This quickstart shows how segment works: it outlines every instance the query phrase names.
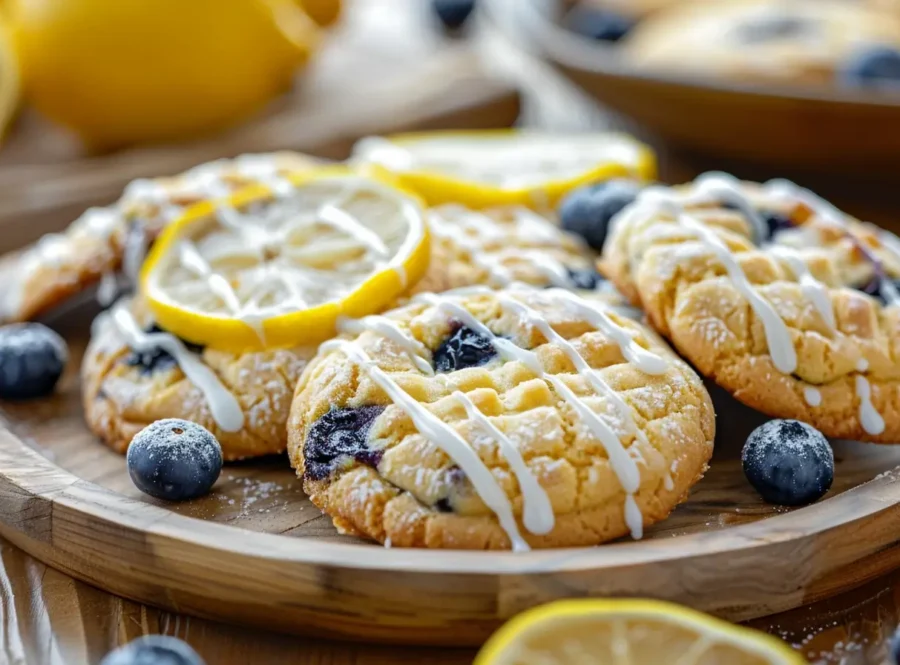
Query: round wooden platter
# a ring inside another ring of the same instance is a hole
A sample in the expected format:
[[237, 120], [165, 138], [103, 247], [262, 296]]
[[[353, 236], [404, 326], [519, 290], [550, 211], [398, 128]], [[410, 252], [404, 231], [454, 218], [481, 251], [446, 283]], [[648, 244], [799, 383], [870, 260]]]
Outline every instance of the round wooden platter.
[[486, 3], [494, 25], [526, 49], [534, 52], [606, 107], [628, 118], [629, 125], [652, 140], [662, 139], [668, 147], [690, 152], [697, 157], [716, 158], [721, 169], [723, 160], [742, 165], [765, 165], [770, 174], [791, 172], [875, 180], [896, 186], [900, 169], [900, 133], [895, 130], [900, 118], [900, 94], [873, 93], [865, 94], [840, 89], [753, 85], [748, 83], [636, 70], [617, 57], [616, 46], [600, 44], [562, 27], [558, 21], [562, 6], [561, 0], [491, 0]]
[[722, 394], [716, 394], [719, 440], [710, 472], [668, 520], [649, 529], [645, 539], [590, 548], [509, 553], [387, 549], [338, 534], [329, 521], [306, 498], [284, 456], [226, 466], [211, 495], [186, 504], [166, 504], [141, 495], [130, 482], [123, 458], [100, 444], [84, 427], [77, 369], [95, 307], [82, 305], [52, 323], [69, 341], [73, 357], [56, 396], [38, 402], [3, 404], [0, 434], [0, 534], [45, 563], [110, 592], [175, 611], [287, 631], [363, 640], [456, 645], [478, 645], [499, 623], [527, 607], [568, 596], [650, 596], [674, 600], [739, 621], [795, 607], [861, 583], [900, 564], [900, 448], [836, 443], [836, 483], [827, 498], [812, 506], [790, 511], [765, 505], [747, 484], [740, 468], [739, 451], [747, 433], [763, 419]]

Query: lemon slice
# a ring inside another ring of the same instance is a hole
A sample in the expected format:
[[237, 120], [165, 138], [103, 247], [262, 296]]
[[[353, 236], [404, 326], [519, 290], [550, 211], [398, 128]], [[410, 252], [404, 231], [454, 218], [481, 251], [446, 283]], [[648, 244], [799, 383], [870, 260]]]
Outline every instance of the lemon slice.
[[687, 665], [797, 665], [807, 662], [784, 643], [769, 635], [737, 626], [675, 604], [646, 600], [572, 600], [556, 602], [525, 612], [509, 622], [490, 638], [476, 658], [474, 665], [569, 665], [577, 663], [628, 665], [668, 664]]
[[0, 138], [4, 135], [11, 123], [17, 111], [20, 97], [20, 81], [19, 64], [13, 49], [10, 32], [5, 20], [0, 15]]
[[319, 342], [332, 336], [338, 316], [360, 317], [383, 308], [422, 277], [428, 266], [430, 247], [421, 201], [373, 176], [367, 177], [344, 168], [330, 167], [292, 175], [278, 181], [250, 187], [226, 199], [198, 204], [166, 228], [155, 244], [141, 272], [141, 287], [160, 327], [193, 343], [229, 351], [294, 346]]
[[454, 202], [477, 208], [498, 205], [525, 205], [538, 208], [551, 208], [571, 189], [580, 185], [616, 177], [632, 177], [644, 180], [655, 178], [656, 171], [654, 155], [648, 147], [624, 135], [614, 134], [559, 135], [505, 130], [490, 131], [455, 131], [403, 134], [390, 137], [369, 137], [358, 142], [354, 149], [354, 160], [383, 167], [396, 174], [404, 185], [417, 192], [431, 205]]

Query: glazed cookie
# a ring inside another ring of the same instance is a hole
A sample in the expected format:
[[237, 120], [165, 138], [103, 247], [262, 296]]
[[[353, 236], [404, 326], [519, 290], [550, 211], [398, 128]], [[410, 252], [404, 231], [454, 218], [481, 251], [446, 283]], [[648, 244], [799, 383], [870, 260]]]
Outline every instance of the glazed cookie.
[[115, 271], [122, 267], [132, 279], [137, 273], [147, 247], [167, 223], [176, 217], [187, 207], [204, 199], [221, 196], [252, 183], [271, 183], [277, 176], [310, 168], [317, 162], [311, 158], [297, 153], [281, 152], [264, 155], [244, 155], [233, 160], [219, 160], [196, 167], [178, 176], [131, 182], [117, 204], [103, 208], [90, 208], [63, 233], [46, 235], [29, 248], [0, 258], [0, 274], [4, 287], [0, 300], [0, 321], [20, 321], [33, 319], [74, 295], [102, 281], [100, 298], [111, 302], [116, 292]]
[[561, 289], [536, 289], [522, 286], [496, 291], [478, 286], [440, 295], [420, 294], [408, 305], [381, 316], [344, 323], [344, 335], [323, 345], [298, 384], [288, 425], [290, 458], [313, 502], [331, 516], [339, 531], [368, 537], [392, 546], [471, 549], [517, 549], [593, 545], [628, 534], [640, 538], [644, 526], [665, 518], [703, 474], [712, 451], [715, 421], [710, 400], [699, 378], [650, 331], [603, 306]]
[[307, 361], [316, 352], [314, 347], [233, 354], [192, 345], [155, 327], [143, 303], [122, 301], [98, 317], [92, 328], [92, 337], [82, 363], [82, 392], [86, 419], [90, 429], [108, 445], [119, 452], [125, 452], [133, 436], [147, 425], [164, 418], [180, 418], [198, 423], [214, 434], [222, 445], [224, 459], [233, 460], [282, 452], [286, 444], [285, 428], [294, 387]]
[[724, 78], [743, 83], [754, 82], [805, 84], [827, 84], [840, 78], [857, 85], [888, 76], [875, 61], [900, 48], [900, 17], [867, 4], [836, 0], [734, 0], [730, 2], [699, 0], [680, 4], [647, 19], [628, 35], [622, 46], [623, 57], [639, 68]]
[[594, 290], [603, 286], [603, 279], [594, 267], [594, 255], [579, 236], [562, 231], [553, 221], [529, 209], [519, 206], [498, 207], [475, 211], [453, 203], [431, 208], [428, 216], [432, 239], [432, 259], [428, 272], [412, 293], [431, 291], [436, 292], [472, 285], [506, 286], [514, 282], [521, 282], [537, 286], [556, 286], [573, 290]]
[[[600, 267], [644, 308], [652, 325], [671, 340], [678, 351], [699, 370], [743, 402], [771, 416], [806, 421], [828, 436], [888, 443], [900, 438], [900, 298], [895, 281], [900, 274], [900, 241], [890, 233], [852, 219], [812, 193], [785, 181], [772, 181], [761, 186], [742, 184], [722, 174], [710, 174], [683, 188], [648, 187], [617, 216]], [[779, 202], [785, 215], [780, 217], [759, 206], [763, 201]]]

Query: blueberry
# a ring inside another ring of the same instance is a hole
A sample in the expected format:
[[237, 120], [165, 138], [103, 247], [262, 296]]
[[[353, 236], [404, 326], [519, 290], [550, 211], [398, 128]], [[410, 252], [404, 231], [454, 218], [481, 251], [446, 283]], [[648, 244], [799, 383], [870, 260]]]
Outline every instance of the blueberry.
[[768, 229], [768, 238], [771, 239], [777, 232], [791, 228], [794, 226], [793, 222], [790, 217], [775, 211], [767, 210], [760, 210], [759, 212]]
[[[138, 367], [142, 375], [148, 375], [158, 371], [170, 369], [176, 365], [175, 359], [167, 352], [158, 348], [153, 348], [147, 351], [140, 351], [132, 350], [130, 354], [126, 356], [124, 362], [130, 366]], [[188, 350], [197, 353], [202, 353], [203, 347], [182, 339], [181, 341]], [[154, 324], [144, 332], [150, 333], [166, 332]]]
[[385, 408], [382, 406], [362, 406], [364, 407], [332, 409], [317, 420], [310, 429], [304, 445], [304, 476], [314, 480], [320, 480], [329, 476], [335, 470], [335, 462], [350, 457], [363, 464], [376, 467], [381, 460], [382, 452], [368, 447], [367, 442], [368, 434], [372, 424]]
[[475, 7], [475, 0], [432, 0], [432, 8], [434, 12], [446, 28], [453, 30], [461, 27], [466, 21], [472, 13]]
[[611, 180], [605, 182], [576, 189], [567, 195], [561, 203], [559, 211], [562, 227], [568, 231], [582, 236], [593, 249], [601, 250], [606, 237], [610, 220], [627, 205], [634, 201], [640, 189], [638, 184], [629, 180]]
[[598, 285], [605, 281], [598, 271], [592, 268], [586, 269], [567, 269], [571, 281], [575, 288], [586, 290], [592, 290], [596, 289]]
[[[888, 302], [887, 297], [884, 292], [884, 283], [886, 278], [876, 274], [871, 277], [867, 282], [854, 288], [875, 298], [885, 306]], [[900, 290], [900, 280], [890, 280], [896, 289]]]
[[618, 13], [607, 10], [585, 6], [577, 6], [568, 13], [564, 23], [567, 28], [576, 33], [598, 41], [617, 42], [627, 34], [635, 25], [635, 21]]
[[497, 353], [491, 339], [486, 337], [466, 326], [457, 325], [449, 337], [436, 350], [433, 357], [433, 364], [437, 372], [450, 372], [483, 365], [496, 357]]
[[101, 661], [100, 665], [205, 665], [204, 661], [188, 644], [177, 638], [163, 635], [147, 635], [118, 648], [111, 652]]
[[810, 30], [813, 26], [807, 21], [800, 17], [787, 15], [773, 15], [748, 22], [738, 27], [734, 34], [738, 40], [746, 44], [754, 44], [776, 40], [793, 38]]
[[0, 327], [0, 398], [13, 400], [28, 399], [45, 396], [51, 393], [63, 372], [68, 356], [66, 344], [59, 335], [45, 326], [37, 323], [21, 323]]
[[863, 87], [885, 83], [900, 85], [900, 51], [892, 47], [879, 45], [870, 47], [855, 54], [847, 64], [842, 73], [842, 79], [845, 84], [854, 87]]
[[743, 470], [748, 480], [767, 503], [782, 505], [803, 505], [814, 502], [823, 496], [832, 485], [834, 470], [834, 459], [832, 450], [826, 438], [815, 428], [795, 420], [772, 420], [760, 426], [751, 433], [744, 446], [742, 454]]
[[221, 446], [215, 437], [203, 427], [190, 421], [172, 418], [157, 421], [141, 430], [131, 441], [127, 454], [127, 465], [132, 481], [143, 492], [157, 498], [172, 501], [188, 500], [207, 494], [219, 476], [223, 462]]

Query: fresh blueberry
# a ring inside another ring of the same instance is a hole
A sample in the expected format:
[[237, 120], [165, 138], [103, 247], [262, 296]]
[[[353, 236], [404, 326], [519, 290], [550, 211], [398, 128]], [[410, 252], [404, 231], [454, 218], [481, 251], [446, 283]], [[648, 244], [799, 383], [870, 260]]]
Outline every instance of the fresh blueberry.
[[111, 652], [101, 661], [100, 665], [205, 665], [204, 661], [188, 644], [177, 638], [163, 635], [147, 635], [118, 648]]
[[313, 480], [320, 480], [329, 476], [334, 470], [337, 461], [350, 457], [363, 464], [376, 467], [381, 460], [382, 452], [368, 447], [367, 442], [368, 434], [373, 422], [384, 410], [384, 406], [364, 406], [362, 407], [333, 409], [322, 416], [310, 428], [304, 447], [304, 456], [305, 476]]
[[157, 421], [141, 430], [131, 441], [127, 454], [127, 465], [131, 479], [140, 490], [154, 497], [170, 501], [189, 500], [207, 494], [219, 476], [223, 461], [221, 446], [213, 434], [198, 424], [185, 420], [172, 418]]
[[437, 372], [450, 372], [486, 364], [496, 356], [497, 352], [490, 338], [486, 337], [466, 326], [458, 325], [447, 339], [436, 350], [433, 357], [433, 364]]
[[559, 212], [562, 226], [565, 230], [582, 236], [592, 248], [602, 250], [611, 219], [626, 206], [635, 200], [640, 189], [639, 185], [633, 181], [617, 179], [576, 189], [567, 195], [562, 201]]
[[432, 8], [434, 12], [446, 28], [453, 30], [460, 28], [466, 21], [472, 13], [476, 4], [475, 0], [432, 0]]
[[635, 25], [635, 21], [616, 12], [585, 6], [577, 6], [567, 14], [564, 23], [567, 28], [576, 33], [598, 41], [617, 42], [627, 34]]
[[879, 45], [870, 47], [855, 54], [847, 64], [842, 73], [843, 82], [852, 87], [864, 87], [886, 83], [894, 85], [900, 85], [900, 51], [892, 47]]
[[[139, 368], [141, 374], [148, 375], [158, 371], [170, 369], [176, 365], [175, 359], [167, 352], [157, 347], [147, 351], [140, 351], [132, 350], [130, 354], [126, 356], [124, 362], [130, 366]], [[189, 351], [196, 353], [200, 353], [204, 350], [202, 346], [187, 341], [182, 339], [181, 341]], [[157, 326], [153, 325], [145, 331], [148, 333], [166, 332]]]
[[770, 421], [760, 426], [751, 433], [744, 446], [742, 454], [743, 470], [750, 483], [767, 502], [780, 505], [803, 505], [814, 502], [823, 496], [831, 486], [834, 473], [834, 459], [832, 450], [826, 438], [815, 428], [795, 420], [778, 420]]
[[750, 21], [738, 27], [734, 34], [738, 40], [746, 44], [754, 44], [796, 37], [810, 30], [814, 26], [800, 17], [787, 15], [774, 15]]
[[45, 396], [52, 392], [64, 369], [68, 355], [66, 344], [59, 335], [45, 326], [37, 323], [21, 323], [0, 327], [0, 398], [13, 400], [28, 399]]

